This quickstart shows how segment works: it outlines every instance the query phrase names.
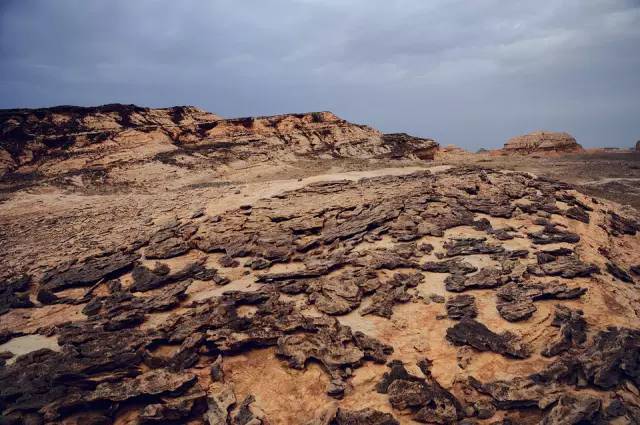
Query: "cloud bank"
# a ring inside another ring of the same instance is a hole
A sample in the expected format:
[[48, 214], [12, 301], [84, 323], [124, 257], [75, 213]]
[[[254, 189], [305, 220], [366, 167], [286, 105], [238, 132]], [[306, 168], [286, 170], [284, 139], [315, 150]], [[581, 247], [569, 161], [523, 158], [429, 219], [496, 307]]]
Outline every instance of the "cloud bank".
[[149, 106], [196, 105], [225, 116], [263, 115], [328, 109], [351, 121], [369, 124], [387, 132], [403, 131], [472, 149], [501, 146], [508, 137], [539, 129], [570, 131], [584, 146], [630, 146], [640, 139], [640, 0], [511, 0], [399, 0], [391, 2], [364, 0], [180, 0], [109, 0], [3, 0], [0, 4], [0, 108], [49, 106], [59, 104], [92, 105], [117, 102]]

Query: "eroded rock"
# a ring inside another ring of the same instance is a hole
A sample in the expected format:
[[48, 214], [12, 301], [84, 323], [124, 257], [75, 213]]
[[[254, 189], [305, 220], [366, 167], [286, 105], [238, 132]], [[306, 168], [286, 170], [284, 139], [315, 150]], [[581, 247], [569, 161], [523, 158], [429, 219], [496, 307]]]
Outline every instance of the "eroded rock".
[[464, 345], [468, 345], [480, 351], [490, 351], [507, 356], [517, 358], [525, 358], [530, 355], [529, 348], [521, 342], [516, 335], [506, 332], [499, 334], [493, 332], [481, 323], [469, 318], [463, 317], [460, 322], [456, 323], [453, 327], [447, 329], [446, 337], [452, 343], [459, 346]]
[[417, 363], [426, 378], [410, 375], [399, 360], [390, 362], [391, 371], [385, 373], [382, 380], [377, 386], [377, 392], [388, 394], [391, 405], [396, 409], [402, 410], [408, 408], [412, 411], [413, 419], [422, 423], [431, 423], [444, 424], [453, 423], [462, 418], [463, 414], [462, 408], [458, 400], [435, 380], [431, 374], [429, 361], [424, 360]]
[[464, 317], [474, 318], [477, 316], [478, 312], [474, 296], [463, 294], [448, 298], [445, 305], [448, 317], [455, 320], [458, 320]]
[[140, 259], [140, 254], [133, 252], [116, 251], [112, 253], [106, 252], [98, 256], [91, 257], [81, 262], [74, 262], [70, 264], [64, 264], [46, 273], [42, 279], [42, 287], [54, 292], [64, 289], [74, 287], [91, 285], [103, 279], [108, 279], [116, 277], [128, 270], [132, 268], [136, 260]]

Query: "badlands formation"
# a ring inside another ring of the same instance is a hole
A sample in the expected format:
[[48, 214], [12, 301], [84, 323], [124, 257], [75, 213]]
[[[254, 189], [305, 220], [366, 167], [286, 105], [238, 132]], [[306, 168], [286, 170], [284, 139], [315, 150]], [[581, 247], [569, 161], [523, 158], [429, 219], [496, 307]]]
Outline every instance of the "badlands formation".
[[448, 149], [450, 163], [439, 162], [436, 142], [403, 134], [383, 134], [369, 127], [349, 123], [328, 112], [228, 120], [187, 106], [160, 110], [110, 104], [99, 108], [58, 107], [49, 109], [0, 111], [0, 265], [0, 423], [13, 424], [310, 424], [640, 424], [640, 217], [636, 209], [582, 193], [568, 183], [501, 166], [481, 167], [484, 160]]
[[554, 132], [538, 131], [529, 134], [515, 137], [507, 141], [504, 146], [504, 151], [507, 153], [527, 154], [539, 152], [552, 152], [556, 153], [579, 152], [583, 151], [582, 145], [578, 144], [575, 138], [569, 134], [564, 132]]

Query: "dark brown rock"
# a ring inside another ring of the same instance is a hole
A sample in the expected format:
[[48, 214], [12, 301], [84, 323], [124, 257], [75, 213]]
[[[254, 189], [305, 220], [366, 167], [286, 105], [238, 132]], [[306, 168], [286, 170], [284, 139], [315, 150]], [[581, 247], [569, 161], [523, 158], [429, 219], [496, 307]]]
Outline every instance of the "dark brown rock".
[[470, 295], [463, 294], [448, 298], [445, 306], [447, 310], [447, 314], [450, 319], [458, 320], [464, 317], [474, 318], [477, 316], [478, 312], [475, 302], [475, 298]]
[[377, 392], [389, 394], [389, 400], [393, 407], [397, 409], [409, 408], [412, 412], [414, 420], [423, 423], [432, 423], [443, 424], [454, 423], [461, 419], [463, 414], [462, 406], [456, 398], [433, 378], [430, 371], [430, 364], [426, 359], [417, 364], [425, 376], [425, 379], [410, 375], [400, 361], [391, 361], [390, 366], [390, 372], [385, 373], [382, 380], [377, 386]]
[[498, 409], [520, 409], [535, 408], [544, 409], [555, 402], [561, 392], [556, 385], [546, 385], [537, 383], [530, 379], [526, 378], [517, 377], [511, 380], [501, 380], [483, 384], [471, 376], [469, 382], [473, 388], [482, 393], [491, 396], [493, 402]]
[[506, 320], [514, 322], [524, 320], [530, 317], [537, 309], [535, 306], [534, 301], [546, 299], [574, 299], [583, 295], [587, 289], [578, 287], [570, 288], [565, 284], [558, 281], [553, 281], [546, 283], [512, 282], [498, 289], [496, 293], [499, 299], [497, 305], [497, 309], [501, 316]]
[[355, 411], [339, 408], [334, 419], [328, 425], [399, 425], [399, 422], [391, 414], [378, 411], [369, 408]]
[[145, 257], [148, 259], [166, 259], [176, 257], [184, 254], [190, 250], [189, 245], [185, 242], [183, 238], [177, 235], [177, 229], [165, 229], [155, 234], [150, 240], [149, 245], [145, 250]]
[[34, 305], [29, 298], [28, 291], [31, 285], [31, 277], [28, 275], [20, 275], [4, 281], [0, 283], [0, 315], [4, 314], [12, 308], [22, 308], [31, 307]]
[[567, 307], [560, 305], [556, 305], [556, 309], [552, 325], [561, 329], [557, 338], [549, 343], [542, 351], [542, 355], [549, 357], [558, 355], [572, 348], [582, 346], [587, 339], [586, 330], [587, 325], [581, 310], [573, 310]]
[[528, 270], [531, 274], [538, 275], [559, 276], [567, 279], [571, 279], [575, 277], [586, 277], [599, 272], [599, 268], [595, 265], [586, 263], [579, 259], [577, 255], [571, 255], [567, 256], [560, 256], [551, 261], [542, 264], [538, 266], [529, 266]]
[[570, 218], [580, 221], [584, 223], [589, 223], [590, 220], [589, 215], [584, 209], [576, 206], [574, 206], [569, 208], [565, 211], [565, 215]]
[[552, 224], [547, 224], [543, 230], [526, 234], [531, 239], [533, 243], [539, 245], [559, 243], [568, 243], [575, 244], [580, 241], [580, 236], [571, 232], [562, 230]]
[[460, 292], [468, 290], [494, 288], [501, 286], [510, 281], [510, 276], [506, 275], [500, 270], [492, 268], [484, 268], [475, 274], [471, 275], [466, 275], [452, 274], [445, 279], [445, 286], [448, 291], [456, 292]]
[[458, 239], [452, 239], [444, 243], [443, 246], [446, 251], [446, 256], [451, 257], [462, 255], [485, 254], [493, 254], [505, 251], [503, 247], [495, 244], [487, 243], [485, 238], [460, 238]]
[[421, 268], [423, 271], [439, 273], [466, 274], [476, 272], [477, 268], [469, 263], [457, 258], [434, 262], [430, 261], [422, 264]]
[[559, 425], [570, 424], [593, 423], [597, 423], [597, 420], [601, 406], [601, 399], [589, 396], [578, 396], [562, 395], [559, 399], [557, 403], [544, 418], [541, 425]]
[[606, 264], [606, 268], [609, 273], [616, 278], [624, 282], [633, 283], [633, 278], [629, 274], [629, 273], [616, 264], [609, 262]]
[[609, 224], [611, 232], [615, 235], [627, 234], [628, 235], [635, 235], [640, 229], [640, 224], [635, 220], [631, 218], [622, 216], [610, 210], [609, 215]]
[[528, 347], [521, 343], [515, 335], [508, 332], [497, 334], [491, 331], [483, 324], [474, 320], [466, 317], [447, 330], [446, 338], [455, 345], [468, 345], [480, 351], [492, 351], [507, 356], [517, 358], [525, 358], [530, 356]]
[[116, 277], [131, 269], [136, 261], [140, 256], [138, 253], [117, 251], [113, 253], [104, 253], [98, 256], [88, 258], [82, 262], [62, 265], [46, 273], [43, 277], [42, 282], [42, 287], [54, 292], [68, 288], [82, 286], [89, 286], [97, 282], [102, 279], [108, 279]]
[[531, 299], [525, 297], [523, 298], [518, 298], [508, 301], [501, 300], [497, 302], [496, 307], [501, 317], [510, 322], [515, 322], [525, 320], [529, 318], [538, 310]]
[[567, 353], [543, 371], [531, 376], [534, 380], [541, 383], [558, 382], [577, 383], [579, 379], [584, 382], [601, 389], [608, 389], [613, 388], [628, 380], [640, 386], [640, 365], [637, 360], [640, 353], [640, 331], [624, 328], [611, 327], [594, 335], [592, 344], [579, 353]]
[[130, 288], [131, 291], [138, 291], [143, 292], [162, 287], [168, 284], [189, 279], [208, 280], [214, 280], [218, 284], [225, 284], [229, 282], [218, 275], [216, 269], [208, 269], [203, 266], [201, 262], [195, 262], [189, 264], [182, 269], [174, 273], [170, 273], [168, 267], [158, 262], [153, 270], [141, 265], [136, 265], [131, 273], [134, 281]]
[[192, 416], [203, 413], [206, 409], [206, 393], [201, 390], [197, 389], [182, 396], [168, 399], [162, 403], [156, 403], [145, 406], [140, 415], [140, 423], [163, 423], [183, 421]]

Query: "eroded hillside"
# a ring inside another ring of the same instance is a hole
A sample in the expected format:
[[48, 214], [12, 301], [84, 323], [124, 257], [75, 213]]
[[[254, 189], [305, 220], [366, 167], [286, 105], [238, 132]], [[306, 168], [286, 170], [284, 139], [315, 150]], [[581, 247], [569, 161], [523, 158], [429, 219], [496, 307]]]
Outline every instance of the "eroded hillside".
[[116, 104], [97, 107], [61, 107], [42, 109], [0, 110], [0, 173], [2, 186], [31, 185], [44, 182], [54, 183], [66, 180], [105, 180], [122, 185], [135, 185], [140, 183], [134, 175], [142, 170], [149, 174], [156, 174], [161, 181], [169, 173], [265, 163], [273, 163], [304, 158], [415, 159], [432, 159], [438, 146], [433, 140], [413, 137], [405, 134], [385, 135], [369, 127], [350, 123], [328, 112], [228, 119], [191, 107], [155, 109]]

